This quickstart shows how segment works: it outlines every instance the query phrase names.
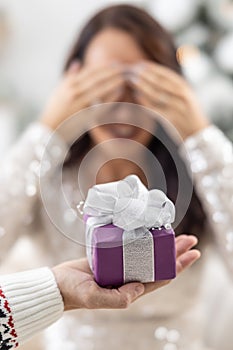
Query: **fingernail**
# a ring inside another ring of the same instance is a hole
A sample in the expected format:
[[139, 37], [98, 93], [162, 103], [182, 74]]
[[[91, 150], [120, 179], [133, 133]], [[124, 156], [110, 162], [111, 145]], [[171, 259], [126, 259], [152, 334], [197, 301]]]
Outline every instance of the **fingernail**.
[[138, 296], [144, 293], [144, 288], [143, 284], [139, 284], [135, 287], [135, 291], [137, 295]]

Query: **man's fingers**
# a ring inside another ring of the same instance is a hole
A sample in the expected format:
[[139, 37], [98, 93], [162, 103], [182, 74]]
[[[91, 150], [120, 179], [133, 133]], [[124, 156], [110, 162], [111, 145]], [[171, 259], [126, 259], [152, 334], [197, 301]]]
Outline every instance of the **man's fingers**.
[[181, 273], [183, 270], [191, 266], [195, 261], [199, 259], [201, 255], [200, 251], [196, 250], [190, 250], [192, 251], [188, 251], [181, 255], [176, 261], [176, 268], [177, 274]]
[[181, 235], [184, 237], [177, 238], [176, 241], [176, 256], [178, 257], [180, 256], [187, 251], [193, 247], [198, 243], [198, 241], [196, 237], [191, 235], [189, 236], [185, 236]]
[[98, 287], [97, 285], [90, 298], [88, 307], [91, 308], [115, 309], [123, 309], [128, 307], [138, 297], [144, 293], [144, 288], [143, 284], [139, 283], [130, 283], [125, 285], [124, 285], [118, 289], [107, 289]]
[[138, 298], [138, 297], [144, 293], [145, 289], [144, 285], [142, 283], [138, 283], [134, 282], [136, 283], [129, 283], [124, 285], [118, 289], [121, 295], [124, 299], [124, 295], [128, 295], [130, 299], [130, 302], [132, 302]]
[[152, 292], [164, 286], [165, 286], [171, 282], [171, 280], [163, 280], [161, 281], [152, 282], [146, 283], [144, 284], [145, 288], [145, 290], [144, 294], [147, 294]]
[[176, 237], [176, 243], [181, 239], [187, 238], [189, 236], [186, 234], [182, 234]]

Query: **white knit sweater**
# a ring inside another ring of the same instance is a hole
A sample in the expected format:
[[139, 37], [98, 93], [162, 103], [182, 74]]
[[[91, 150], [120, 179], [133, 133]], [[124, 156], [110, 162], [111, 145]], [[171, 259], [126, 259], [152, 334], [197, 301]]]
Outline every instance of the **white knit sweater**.
[[9, 275], [4, 275], [0, 277], [0, 349], [4, 350], [8, 349], [12, 349], [23, 343], [34, 335], [59, 319], [63, 312], [63, 303], [61, 295], [52, 272], [50, 269], [45, 267], [39, 269], [22, 272]]

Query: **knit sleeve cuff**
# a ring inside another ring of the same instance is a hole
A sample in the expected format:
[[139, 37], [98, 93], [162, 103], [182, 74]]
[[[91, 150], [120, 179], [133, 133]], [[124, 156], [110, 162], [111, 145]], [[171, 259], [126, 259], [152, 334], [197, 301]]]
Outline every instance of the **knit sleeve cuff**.
[[8, 304], [8, 317], [12, 315], [11, 325], [12, 331], [19, 345], [23, 343], [37, 333], [50, 325], [59, 319], [63, 313], [64, 307], [62, 297], [56, 283], [55, 278], [52, 272], [49, 268], [38, 269], [9, 275], [1, 276], [0, 281], [0, 288]]

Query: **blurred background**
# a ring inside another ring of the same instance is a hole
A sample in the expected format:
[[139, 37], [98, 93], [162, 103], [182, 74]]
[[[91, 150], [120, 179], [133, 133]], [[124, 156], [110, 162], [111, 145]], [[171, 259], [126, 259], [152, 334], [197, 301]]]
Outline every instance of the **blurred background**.
[[[30, 121], [37, 118], [49, 95], [60, 77], [66, 53], [72, 44], [74, 38], [86, 20], [98, 10], [108, 5], [127, 1], [87, 0], [83, 1], [75, 0], [22, 0], [18, 1], [10, 0], [0, 0], [0, 129], [1, 133], [0, 142], [0, 151], [3, 155], [18, 133]], [[135, 4], [146, 9], [170, 31], [174, 34], [177, 45], [177, 53], [179, 60], [182, 65], [184, 73], [193, 85], [206, 112], [211, 120], [216, 123], [233, 141], [233, 0], [139, 0], [129, 1], [127, 3]]]
[[[0, 157], [3, 157], [7, 150], [26, 125], [37, 118], [52, 91], [60, 78], [67, 52], [72, 45], [74, 39], [84, 24], [95, 12], [104, 7], [112, 4], [123, 3], [133, 4], [144, 8], [158, 20], [174, 35], [177, 46], [177, 56], [182, 66], [184, 74], [193, 86], [203, 107], [209, 118], [223, 130], [233, 142], [233, 0], [159, 0], [116, 1], [104, 0], [19, 0], [0, 0]], [[208, 272], [212, 277], [213, 285], [208, 284], [208, 288], [215, 290], [217, 294], [216, 281], [217, 277], [219, 290], [224, 288], [229, 292], [229, 296], [221, 300], [221, 306], [223, 310], [233, 304], [233, 298], [226, 280], [225, 271], [215, 255], [209, 263]], [[23, 239], [14, 247], [12, 265], [7, 267], [6, 271], [15, 270], [15, 266], [20, 269], [19, 260], [30, 267], [36, 266], [33, 256], [32, 246], [30, 242]], [[224, 315], [219, 315], [219, 324], [223, 324]], [[208, 307], [214, 306], [209, 302]], [[31, 254], [24, 254], [27, 250]]]

